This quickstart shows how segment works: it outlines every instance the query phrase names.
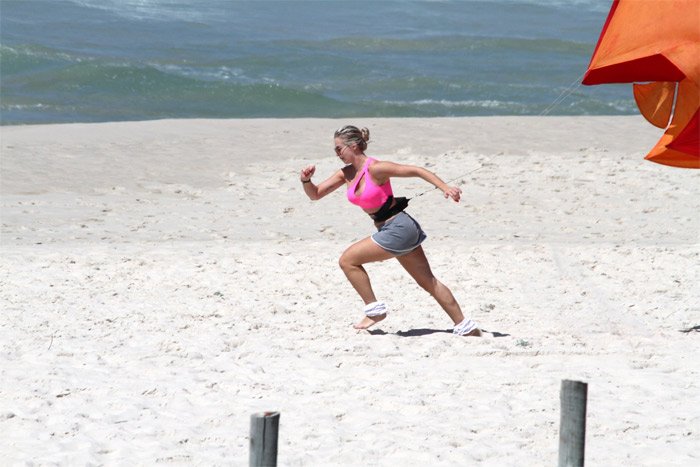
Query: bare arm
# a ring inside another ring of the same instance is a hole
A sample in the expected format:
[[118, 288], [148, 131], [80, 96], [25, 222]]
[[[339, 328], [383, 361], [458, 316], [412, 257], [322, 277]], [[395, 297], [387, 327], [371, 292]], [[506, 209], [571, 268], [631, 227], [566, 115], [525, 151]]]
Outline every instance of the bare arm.
[[315, 165], [302, 169], [301, 174], [301, 179], [305, 193], [312, 200], [318, 200], [337, 189], [345, 183], [345, 178], [342, 170], [339, 170], [326, 180], [317, 185], [310, 181], [315, 171]]
[[425, 168], [382, 161], [378, 161], [370, 166], [370, 173], [375, 180], [380, 184], [384, 183], [392, 177], [415, 177], [420, 178], [430, 183], [443, 192], [445, 198], [451, 197], [455, 202], [459, 201], [462, 190], [457, 187], [452, 187], [448, 185], [434, 173]]

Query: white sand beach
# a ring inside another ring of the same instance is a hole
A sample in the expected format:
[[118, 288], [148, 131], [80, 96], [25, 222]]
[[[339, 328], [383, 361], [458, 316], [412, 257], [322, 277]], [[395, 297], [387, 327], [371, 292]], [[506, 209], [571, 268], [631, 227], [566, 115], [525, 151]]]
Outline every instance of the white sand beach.
[[[663, 133], [636, 117], [516, 117], [334, 120], [326, 119], [174, 120], [148, 122], [1, 127], [0, 392], [0, 456], [3, 465], [248, 465], [250, 414], [280, 410], [279, 466], [551, 466], [557, 463], [561, 380], [570, 379], [588, 382], [586, 461], [591, 466], [697, 466], [700, 456], [700, 171], [664, 167], [642, 159]], [[302, 167], [315, 163], [317, 184], [340, 166], [331, 141], [335, 128], [348, 123], [371, 129], [368, 156], [428, 167], [446, 181], [482, 167], [455, 182], [464, 192], [458, 205], [418, 179], [393, 179], [394, 193], [414, 198], [408, 209], [429, 235], [424, 247], [436, 276], [451, 288], [465, 312], [484, 330], [484, 338], [456, 338], [446, 315], [394, 260], [367, 266], [377, 295], [391, 308], [388, 318], [366, 332], [350, 327], [362, 318], [362, 303], [336, 263], [344, 248], [375, 231], [369, 217], [346, 200], [342, 190], [314, 203], [304, 195], [298, 173]]]

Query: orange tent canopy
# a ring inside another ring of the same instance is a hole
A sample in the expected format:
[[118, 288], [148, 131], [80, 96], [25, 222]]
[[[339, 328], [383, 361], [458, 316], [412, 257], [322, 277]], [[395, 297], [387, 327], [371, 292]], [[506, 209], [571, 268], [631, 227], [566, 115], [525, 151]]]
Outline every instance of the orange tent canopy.
[[593, 85], [609, 83], [652, 82], [648, 84], [638, 84], [634, 86], [634, 97], [643, 116], [653, 124], [667, 130], [645, 159], [674, 167], [700, 168], [700, 0], [615, 0], [610, 11], [582, 84]]

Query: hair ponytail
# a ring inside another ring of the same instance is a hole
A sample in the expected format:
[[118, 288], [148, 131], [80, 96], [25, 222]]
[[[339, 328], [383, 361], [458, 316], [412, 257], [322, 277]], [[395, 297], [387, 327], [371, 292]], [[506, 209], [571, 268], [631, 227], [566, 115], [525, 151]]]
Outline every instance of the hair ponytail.
[[341, 138], [346, 145], [351, 146], [355, 144], [362, 150], [366, 150], [370, 137], [370, 133], [369, 129], [365, 127], [360, 130], [356, 127], [351, 125], [347, 125], [335, 131], [334, 138]]

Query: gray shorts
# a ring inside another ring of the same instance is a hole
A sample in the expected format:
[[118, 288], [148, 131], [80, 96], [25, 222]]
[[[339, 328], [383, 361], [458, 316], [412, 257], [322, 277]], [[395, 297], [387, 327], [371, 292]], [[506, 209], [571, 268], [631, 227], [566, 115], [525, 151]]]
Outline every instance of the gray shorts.
[[427, 237], [418, 223], [411, 216], [404, 212], [401, 212], [392, 219], [377, 227], [378, 232], [372, 235], [371, 238], [376, 244], [393, 254], [399, 256], [409, 253], [422, 244]]

